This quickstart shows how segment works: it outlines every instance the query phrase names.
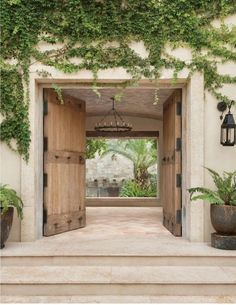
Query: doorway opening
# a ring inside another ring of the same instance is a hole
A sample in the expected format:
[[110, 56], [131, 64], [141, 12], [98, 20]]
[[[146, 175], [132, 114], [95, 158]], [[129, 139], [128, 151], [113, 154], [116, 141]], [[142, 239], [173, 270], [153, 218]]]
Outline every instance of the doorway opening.
[[[117, 103], [117, 107], [124, 117], [133, 123], [134, 129], [128, 133], [104, 134], [94, 131], [94, 127], [107, 110], [111, 97], [117, 93], [117, 87], [100, 88], [100, 97], [99, 99], [90, 87], [73, 89], [63, 89], [62, 95], [65, 102], [61, 105], [53, 89], [45, 89], [47, 98], [44, 114], [44, 230], [44, 235], [48, 236], [81, 228], [86, 225], [86, 207], [151, 207], [155, 208], [162, 207], [163, 224], [174, 236], [182, 236], [181, 216], [182, 218], [181, 177], [182, 173], [181, 140], [182, 113], [181, 109], [182, 93], [180, 89], [159, 89], [158, 104], [153, 101], [156, 93], [154, 88], [125, 88], [123, 94], [123, 100]], [[134, 160], [128, 165], [127, 151], [132, 145], [137, 148], [141, 144], [146, 150], [146, 159], [150, 159], [151, 152], [155, 151], [156, 160], [144, 168], [142, 164], [137, 167]], [[86, 160], [86, 139], [92, 141], [100, 141], [103, 157], [95, 152], [94, 158]], [[123, 149], [123, 158], [120, 150]]]
[[96, 147], [94, 150], [92, 155], [88, 152], [89, 157], [86, 162], [86, 198], [93, 198], [113, 197], [124, 198], [150, 198], [154, 199], [159, 197], [159, 182], [157, 178], [159, 166], [158, 163], [158, 138], [131, 138], [130, 136], [128, 139], [124, 133], [124, 137], [116, 138], [115, 132], [112, 138], [87, 138], [87, 149]]

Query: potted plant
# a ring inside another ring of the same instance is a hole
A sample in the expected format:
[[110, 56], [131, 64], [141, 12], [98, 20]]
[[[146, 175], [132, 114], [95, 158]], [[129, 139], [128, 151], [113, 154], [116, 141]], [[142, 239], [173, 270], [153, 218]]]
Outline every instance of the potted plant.
[[[230, 236], [231, 238], [227, 240], [227, 247], [231, 249], [235, 247], [236, 239], [236, 171], [232, 172], [224, 172], [222, 176], [212, 169], [206, 168], [212, 176], [216, 189], [212, 190], [204, 187], [197, 187], [189, 189], [190, 194], [190, 198], [192, 201], [200, 199], [206, 201], [207, 201], [211, 204], [211, 208], [210, 213], [212, 225], [216, 231], [219, 236]], [[222, 244], [222, 248], [226, 249], [226, 245]], [[225, 243], [226, 238], [223, 238], [223, 243]], [[228, 240], [231, 240], [231, 245], [229, 244]]]
[[17, 214], [22, 220], [23, 214], [23, 203], [21, 199], [17, 194], [16, 191], [10, 188], [6, 185], [0, 185], [0, 209], [1, 217], [0, 221], [1, 229], [1, 249], [4, 248], [5, 244], [10, 232], [12, 224], [14, 211], [14, 207], [16, 208]]

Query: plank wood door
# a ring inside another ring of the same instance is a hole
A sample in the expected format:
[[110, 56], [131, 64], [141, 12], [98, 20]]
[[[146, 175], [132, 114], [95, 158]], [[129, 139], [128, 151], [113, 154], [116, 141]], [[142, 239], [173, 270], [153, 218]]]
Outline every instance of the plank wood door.
[[44, 89], [44, 217], [43, 236], [48, 236], [80, 228], [85, 226], [86, 219], [85, 210], [85, 143], [86, 139], [85, 122], [85, 103], [74, 98], [63, 95], [64, 104], [59, 101], [56, 93], [51, 89]]
[[181, 219], [181, 210], [182, 202], [181, 193], [181, 110], [182, 106], [181, 101], [182, 97], [181, 94], [181, 90], [176, 90], [164, 104], [163, 113], [163, 148], [162, 171], [162, 187], [163, 209], [163, 224], [174, 236], [181, 236], [182, 232]]

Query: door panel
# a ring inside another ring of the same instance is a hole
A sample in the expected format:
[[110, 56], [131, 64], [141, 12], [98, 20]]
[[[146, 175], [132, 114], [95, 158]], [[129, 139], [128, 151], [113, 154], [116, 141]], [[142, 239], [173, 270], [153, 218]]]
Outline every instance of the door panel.
[[163, 224], [174, 236], [181, 236], [182, 232], [181, 219], [181, 208], [182, 204], [181, 191], [181, 120], [181, 90], [176, 90], [165, 103], [163, 109], [163, 148], [162, 171], [163, 216]]
[[86, 138], [85, 125], [85, 103], [74, 98], [63, 96], [64, 104], [60, 103], [55, 92], [51, 89], [45, 89], [46, 112], [44, 116], [44, 203], [44, 235], [48, 236], [80, 228], [85, 226], [85, 142]]

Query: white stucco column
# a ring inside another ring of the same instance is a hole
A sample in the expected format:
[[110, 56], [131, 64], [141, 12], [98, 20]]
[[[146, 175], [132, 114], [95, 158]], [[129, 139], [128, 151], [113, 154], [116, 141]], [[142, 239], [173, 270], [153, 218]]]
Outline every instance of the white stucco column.
[[204, 105], [204, 89], [203, 76], [199, 73], [192, 74], [192, 76], [187, 85], [184, 98], [183, 109], [183, 185], [183, 218], [184, 222], [183, 229], [183, 235], [191, 241], [202, 242], [204, 241], [204, 210], [203, 201], [200, 200], [196, 202], [190, 202], [189, 197], [188, 188], [196, 186], [204, 186]]
[[34, 128], [35, 122], [35, 105], [34, 100], [35, 88], [35, 84], [34, 79], [31, 78], [29, 83], [30, 93], [29, 116], [30, 121], [31, 141], [29, 152], [29, 160], [27, 164], [22, 158], [21, 163], [21, 196], [24, 203], [23, 215], [24, 217], [21, 223], [21, 241], [30, 241], [35, 240], [35, 174], [34, 176], [35, 168], [35, 137], [36, 133]]

